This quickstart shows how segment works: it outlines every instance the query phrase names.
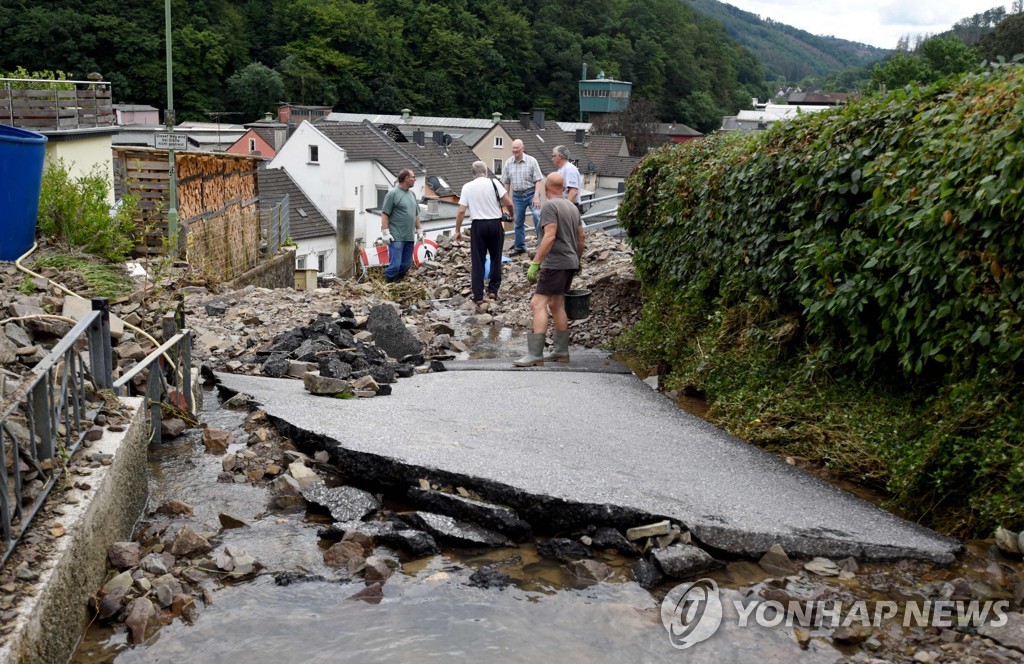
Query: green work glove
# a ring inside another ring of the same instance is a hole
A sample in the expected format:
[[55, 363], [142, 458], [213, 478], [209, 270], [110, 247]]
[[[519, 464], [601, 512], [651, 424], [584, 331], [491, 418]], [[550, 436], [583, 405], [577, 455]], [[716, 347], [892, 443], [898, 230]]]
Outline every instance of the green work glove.
[[527, 278], [530, 283], [535, 283], [538, 281], [540, 268], [540, 264], [536, 262], [532, 262], [527, 272]]

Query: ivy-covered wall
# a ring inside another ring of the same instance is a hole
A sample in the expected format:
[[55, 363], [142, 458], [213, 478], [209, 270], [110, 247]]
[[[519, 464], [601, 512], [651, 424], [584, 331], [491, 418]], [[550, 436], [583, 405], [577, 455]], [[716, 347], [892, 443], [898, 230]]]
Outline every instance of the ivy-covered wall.
[[[758, 322], [774, 317], [786, 330], [774, 339], [760, 337], [806, 381], [857, 381], [865, 394], [880, 386], [904, 396], [908, 414], [886, 440], [864, 441], [883, 468], [877, 472], [903, 505], [920, 512], [944, 505], [958, 513], [946, 530], [965, 532], [1024, 520], [1024, 413], [1020, 396], [1024, 333], [1024, 68], [1004, 64], [965, 78], [948, 79], [928, 88], [904, 90], [777, 125], [770, 131], [752, 135], [721, 135], [656, 152], [643, 161], [629, 181], [620, 217], [634, 244], [634, 262], [650, 301], [658, 303], [633, 338], [662, 341], [645, 345], [650, 358], [682, 366], [693, 359], [689, 343], [709, 326], [738, 325], [735, 312], [757, 302]], [[995, 501], [1013, 495], [1003, 507]]]

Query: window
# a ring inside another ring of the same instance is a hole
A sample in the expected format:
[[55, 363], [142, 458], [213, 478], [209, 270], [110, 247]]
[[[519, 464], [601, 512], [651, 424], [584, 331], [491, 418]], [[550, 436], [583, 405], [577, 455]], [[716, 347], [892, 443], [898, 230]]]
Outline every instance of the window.
[[493, 165], [492, 170], [494, 174], [500, 176], [502, 172], [502, 168], [503, 162], [501, 159], [495, 158], [493, 161]]
[[318, 150], [318, 145], [309, 145], [309, 157], [308, 161], [311, 163], [318, 163], [319, 159]]
[[325, 271], [325, 254], [320, 252], [317, 256], [317, 270], [321, 273]]
[[303, 257], [297, 258], [296, 265], [296, 269], [301, 270], [306, 269], [306, 256], [301, 256]]
[[256, 142], [254, 138], [249, 138], [248, 141], [249, 148], [249, 152], [255, 152], [256, 150]]
[[494, 138], [493, 147], [495, 148], [499, 148], [499, 149], [503, 147], [503, 137], [499, 136], [495, 136]]
[[376, 189], [377, 196], [376, 207], [379, 209], [383, 207], [385, 197], [388, 191], [387, 187], [382, 187], [378, 185]]

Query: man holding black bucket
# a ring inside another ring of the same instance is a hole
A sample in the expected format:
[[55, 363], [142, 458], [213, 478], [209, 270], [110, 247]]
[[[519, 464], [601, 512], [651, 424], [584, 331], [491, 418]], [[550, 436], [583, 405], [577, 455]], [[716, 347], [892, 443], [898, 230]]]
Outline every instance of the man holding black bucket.
[[[519, 367], [543, 365], [545, 361], [569, 362], [569, 333], [564, 296], [570, 290], [572, 280], [580, 266], [580, 257], [584, 251], [585, 236], [581, 217], [576, 205], [561, 196], [564, 186], [564, 177], [556, 171], [545, 178], [547, 200], [542, 208], [540, 221], [541, 239], [536, 253], [527, 273], [528, 281], [538, 284], [530, 302], [532, 313], [532, 332], [527, 335], [528, 353], [514, 362]], [[548, 325], [548, 310], [554, 322], [553, 351], [547, 355], [543, 354], [545, 336]]]

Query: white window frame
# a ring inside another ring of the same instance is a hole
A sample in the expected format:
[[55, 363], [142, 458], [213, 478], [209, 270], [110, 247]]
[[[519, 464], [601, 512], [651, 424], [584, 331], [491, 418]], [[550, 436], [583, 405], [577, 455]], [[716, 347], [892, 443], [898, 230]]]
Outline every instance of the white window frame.
[[502, 173], [503, 160], [499, 158], [493, 158], [492, 170], [496, 176], [500, 176]]
[[308, 147], [308, 156], [309, 158], [308, 163], [313, 164], [319, 164], [319, 146], [316, 144], [310, 144]]
[[493, 140], [493, 146], [495, 149], [499, 149], [503, 148], [503, 136], [495, 136]]
[[324, 272], [326, 267], [326, 252], [317, 253], [317, 268], [318, 274]]
[[305, 270], [306, 268], [307, 258], [304, 254], [303, 256], [296, 258], [296, 270]]
[[248, 139], [249, 151], [250, 153], [256, 151], [256, 142], [254, 138], [250, 138]]

